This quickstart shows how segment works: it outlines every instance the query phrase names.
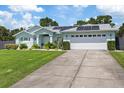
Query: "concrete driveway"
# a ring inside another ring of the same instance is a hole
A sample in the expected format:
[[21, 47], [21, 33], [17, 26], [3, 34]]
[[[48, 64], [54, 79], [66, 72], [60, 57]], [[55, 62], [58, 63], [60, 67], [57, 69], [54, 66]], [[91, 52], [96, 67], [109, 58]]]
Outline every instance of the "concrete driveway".
[[61, 88], [76, 88], [74, 87], [81, 88], [87, 87], [90, 88], [97, 88], [102, 87], [100, 88], [117, 87], [124, 87], [124, 70], [111, 56], [108, 52], [99, 50], [71, 50], [66, 53], [55, 59], [49, 63], [45, 65], [28, 76], [22, 80], [16, 83], [16, 84], [10, 87], [14, 87], [18, 88], [20, 87], [25, 88], [29, 88], [27, 87], [34, 88], [56, 88], [60, 87]]

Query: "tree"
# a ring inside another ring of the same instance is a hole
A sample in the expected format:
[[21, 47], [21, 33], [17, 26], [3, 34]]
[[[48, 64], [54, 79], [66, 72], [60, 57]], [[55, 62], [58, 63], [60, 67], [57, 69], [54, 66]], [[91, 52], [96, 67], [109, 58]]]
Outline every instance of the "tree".
[[76, 24], [74, 25], [83, 25], [87, 24], [87, 22], [83, 20], [78, 20]]
[[112, 23], [112, 16], [108, 15], [103, 15], [101, 16], [97, 16], [96, 20], [98, 24], [111, 24], [109, 25], [113, 26], [116, 24]]
[[25, 29], [21, 27], [22, 28], [11, 30], [11, 31], [5, 27], [4, 26], [0, 26], [0, 40], [3, 41], [7, 41], [16, 39], [12, 36], [15, 34]]
[[55, 21], [54, 20], [51, 24], [51, 26], [58, 26], [58, 23]]
[[114, 27], [115, 25], [115, 23], [110, 23], [111, 27]]
[[96, 20], [98, 24], [110, 24], [112, 27], [116, 25], [112, 22], [112, 16], [108, 15], [103, 15], [101, 16], [97, 16]]
[[44, 26], [42, 27], [49, 26], [58, 26], [58, 23], [50, 18], [46, 17], [41, 19], [40, 20], [40, 26]]
[[13, 35], [19, 32], [24, 30], [24, 28], [20, 27], [22, 28], [19, 28], [11, 30], [11, 35]]
[[1, 41], [6, 40], [12, 39], [10, 37], [10, 33], [8, 29], [3, 26], [0, 26], [0, 40], [3, 40]]
[[74, 25], [79, 25], [92, 24], [109, 24], [113, 27], [115, 25], [112, 21], [112, 16], [108, 15], [100, 15], [102, 16], [97, 16], [96, 19], [92, 17], [87, 21], [82, 20], [78, 20], [76, 24]]
[[118, 30], [117, 35], [121, 37], [124, 36], [124, 22], [121, 27], [120, 25], [119, 32]]
[[90, 24], [97, 24], [97, 22], [95, 18], [91, 17], [88, 21], [87, 23]]

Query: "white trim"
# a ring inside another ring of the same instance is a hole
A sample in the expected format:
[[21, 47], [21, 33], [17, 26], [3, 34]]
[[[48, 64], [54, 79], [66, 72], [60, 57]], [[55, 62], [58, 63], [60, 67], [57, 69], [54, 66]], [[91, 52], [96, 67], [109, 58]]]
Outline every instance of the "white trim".
[[34, 33], [42, 29], [43, 28], [40, 28], [36, 30], [31, 33]]
[[61, 33], [72, 32], [79, 32], [77, 33], [84, 32], [115, 32], [119, 30], [115, 30], [109, 29], [111, 30], [82, 30], [78, 31], [72, 30], [67, 30], [61, 31]]
[[12, 36], [16, 36], [24, 32], [29, 34], [32, 35], [32, 34], [26, 31], [22, 31]]
[[44, 29], [42, 30], [46, 30], [53, 33], [52, 31], [45, 28], [41, 28], [32, 32], [32, 33], [39, 32], [37, 31]]

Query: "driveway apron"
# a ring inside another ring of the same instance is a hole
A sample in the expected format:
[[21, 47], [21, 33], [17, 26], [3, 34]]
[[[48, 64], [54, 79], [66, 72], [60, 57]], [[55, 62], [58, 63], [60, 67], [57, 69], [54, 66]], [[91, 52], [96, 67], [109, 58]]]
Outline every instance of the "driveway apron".
[[43, 66], [26, 77], [15, 84], [10, 87], [17, 88], [77, 88], [83, 88], [87, 87], [91, 88], [104, 87], [124, 87], [124, 70], [112, 57], [107, 51], [97, 50], [72, 50], [68, 51], [64, 54], [58, 57], [52, 61], [47, 64]]

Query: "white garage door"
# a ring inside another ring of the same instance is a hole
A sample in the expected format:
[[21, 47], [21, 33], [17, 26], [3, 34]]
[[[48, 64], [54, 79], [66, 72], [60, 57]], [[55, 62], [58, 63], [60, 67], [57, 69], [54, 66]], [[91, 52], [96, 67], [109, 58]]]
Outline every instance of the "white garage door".
[[87, 35], [85, 36], [87, 37], [82, 36], [84, 37], [81, 36], [81, 38], [79, 34], [78, 36], [74, 36], [73, 38], [73, 35], [70, 39], [71, 49], [94, 49], [107, 50], [106, 36], [105, 35], [101, 36], [103, 35], [98, 36], [96, 35], [95, 37]]

